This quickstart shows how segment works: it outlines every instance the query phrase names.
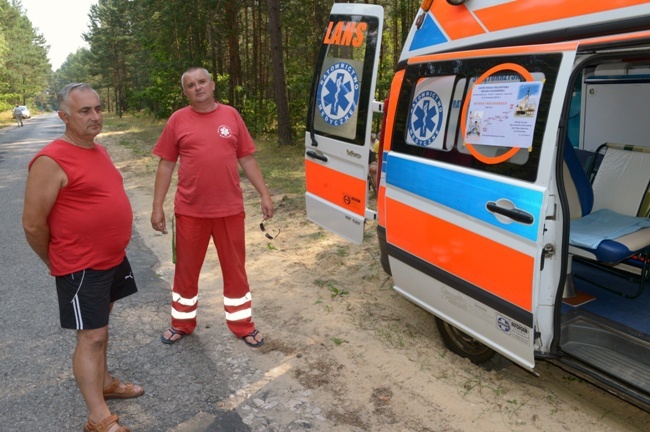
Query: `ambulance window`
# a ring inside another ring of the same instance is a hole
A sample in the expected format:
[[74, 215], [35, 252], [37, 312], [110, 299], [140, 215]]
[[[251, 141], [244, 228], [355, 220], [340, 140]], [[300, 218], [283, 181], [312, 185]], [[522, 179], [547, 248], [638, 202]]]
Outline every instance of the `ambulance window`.
[[338, 16], [332, 15], [326, 31], [319, 55], [317, 72], [312, 93], [315, 97], [310, 108], [309, 128], [322, 135], [339, 139], [353, 144], [364, 145], [364, 136], [366, 128], [375, 52], [377, 48], [377, 39], [378, 19], [366, 16]]
[[[410, 107], [407, 134], [405, 138], [406, 144], [421, 147], [445, 151], [450, 150], [453, 146], [453, 142], [447, 135], [447, 125], [452, 117], [451, 115], [445, 116], [445, 112], [451, 112], [456, 77], [452, 75], [444, 76], [426, 77], [419, 79], [415, 86], [414, 97]], [[452, 123], [453, 134], [458, 126]], [[451, 141], [449, 147], [444, 144]]]
[[536, 55], [473, 59], [411, 65], [407, 68], [397, 107], [392, 149], [399, 152], [494, 173], [528, 181], [535, 182], [546, 121], [561, 59], [559, 54]]
[[[537, 117], [536, 109], [545, 77], [543, 73], [535, 72], [530, 74], [534, 83], [529, 83], [522, 81], [522, 77], [509, 71], [497, 73], [487, 78], [481, 86], [482, 93], [477, 95], [478, 91], [473, 91], [473, 99], [469, 101], [465, 130], [459, 127], [457, 131], [457, 147], [459, 152], [471, 155], [473, 151], [488, 158], [493, 158], [502, 155], [511, 150], [512, 146], [500, 144], [513, 142], [522, 147], [507, 160], [511, 164], [524, 165], [528, 160], [532, 143], [532, 133]], [[475, 86], [479, 77], [471, 77], [470, 86]], [[492, 109], [488, 112], [484, 111], [486, 105]], [[472, 150], [466, 144], [474, 145]], [[520, 131], [525, 132], [523, 138]]]

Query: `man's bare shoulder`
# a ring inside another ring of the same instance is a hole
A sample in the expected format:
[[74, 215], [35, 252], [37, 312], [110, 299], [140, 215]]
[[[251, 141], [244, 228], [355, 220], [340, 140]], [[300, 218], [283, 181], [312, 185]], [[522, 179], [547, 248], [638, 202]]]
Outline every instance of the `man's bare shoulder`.
[[58, 182], [63, 188], [67, 182], [67, 177], [63, 169], [53, 158], [46, 154], [38, 154], [31, 164], [29, 170], [29, 179], [33, 181], [51, 182], [49, 183]]

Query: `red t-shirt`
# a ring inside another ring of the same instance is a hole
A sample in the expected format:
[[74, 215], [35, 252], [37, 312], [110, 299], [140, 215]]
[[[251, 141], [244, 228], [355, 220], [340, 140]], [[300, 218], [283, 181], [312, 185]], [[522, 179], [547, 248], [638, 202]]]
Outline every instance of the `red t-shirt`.
[[75, 146], [62, 140], [55, 140], [40, 151], [29, 164], [29, 169], [39, 156], [47, 156], [54, 160], [64, 171], [69, 183], [61, 189], [48, 218], [50, 230], [49, 256], [52, 276], [61, 276], [86, 269], [106, 270], [119, 265], [125, 257], [125, 250], [130, 240], [132, 229], [132, 209], [124, 188], [122, 176], [114, 165], [104, 147], [96, 144], [92, 150]]
[[254, 153], [255, 146], [243, 120], [235, 108], [219, 103], [214, 111], [200, 114], [190, 107], [182, 108], [171, 115], [152, 153], [165, 160], [175, 162], [180, 158], [177, 189], [174, 202], [175, 213], [195, 217], [223, 217], [235, 215], [244, 211], [244, 206], [238, 166], [239, 159]]

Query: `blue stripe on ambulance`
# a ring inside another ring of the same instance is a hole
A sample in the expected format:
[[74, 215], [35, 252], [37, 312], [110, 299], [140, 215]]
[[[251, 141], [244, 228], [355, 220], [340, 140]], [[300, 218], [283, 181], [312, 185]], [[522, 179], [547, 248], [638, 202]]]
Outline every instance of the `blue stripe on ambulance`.
[[[532, 241], [537, 241], [539, 220], [543, 198], [543, 192], [520, 187], [513, 185], [420, 163], [394, 156], [386, 152], [386, 164], [390, 166], [389, 170], [383, 167], [386, 173], [386, 183], [475, 218], [504, 230]], [[501, 223], [486, 208], [486, 204], [491, 201], [495, 202], [503, 198], [512, 201], [518, 209], [525, 211], [533, 215], [534, 221], [530, 226], [514, 222], [510, 224]], [[463, 191], [471, 190], [473, 195], [472, 199], [468, 199], [463, 196]]]
[[427, 13], [421, 28], [415, 33], [409, 49], [412, 51], [418, 49], [448, 42], [448, 38], [443, 33], [441, 29], [436, 22], [432, 19], [431, 15]]

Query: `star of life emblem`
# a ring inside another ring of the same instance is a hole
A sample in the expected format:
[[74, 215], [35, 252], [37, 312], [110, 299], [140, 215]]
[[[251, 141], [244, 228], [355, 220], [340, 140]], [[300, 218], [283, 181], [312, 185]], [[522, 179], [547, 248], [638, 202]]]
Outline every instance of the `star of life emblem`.
[[230, 137], [232, 134], [232, 133], [229, 127], [225, 125], [222, 125], [218, 127], [218, 132], [221, 137], [226, 138]]
[[317, 97], [318, 99], [318, 107], [320, 114], [325, 121], [332, 126], [341, 126], [347, 122], [353, 115], [357, 108], [359, 99], [360, 89], [359, 77], [354, 67], [346, 62], [337, 62], [328, 68], [322, 76], [319, 82]]
[[436, 93], [430, 90], [426, 90], [417, 95], [414, 99], [411, 106], [408, 129], [409, 136], [416, 145], [425, 147], [430, 145], [437, 137], [440, 132], [444, 117], [443, 106], [441, 99]]

